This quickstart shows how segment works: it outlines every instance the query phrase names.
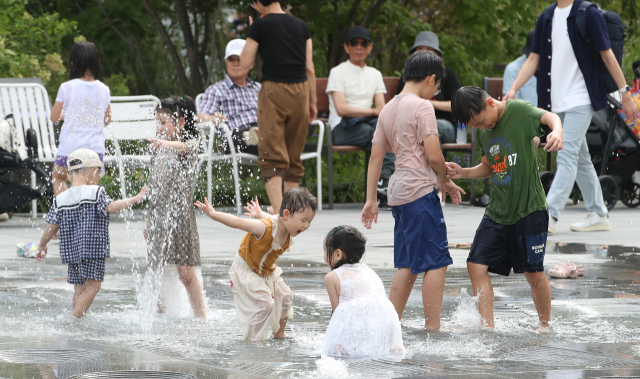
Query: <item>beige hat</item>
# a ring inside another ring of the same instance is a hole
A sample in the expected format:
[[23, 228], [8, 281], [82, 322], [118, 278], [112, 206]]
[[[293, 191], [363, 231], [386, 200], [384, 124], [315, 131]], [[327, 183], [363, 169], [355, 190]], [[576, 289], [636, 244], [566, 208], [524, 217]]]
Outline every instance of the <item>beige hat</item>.
[[103, 166], [97, 153], [89, 149], [78, 149], [69, 154], [67, 158], [67, 166], [69, 171], [78, 169], [82, 168], [86, 168], [93, 167], [102, 168]]

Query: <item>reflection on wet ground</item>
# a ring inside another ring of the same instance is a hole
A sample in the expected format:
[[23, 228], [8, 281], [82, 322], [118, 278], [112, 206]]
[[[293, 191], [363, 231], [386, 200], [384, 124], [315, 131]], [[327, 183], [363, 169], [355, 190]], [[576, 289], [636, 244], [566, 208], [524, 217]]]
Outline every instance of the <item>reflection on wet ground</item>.
[[[51, 258], [44, 264], [28, 259], [0, 260], [0, 378], [101, 378], [105, 377], [210, 378], [392, 378], [409, 377], [472, 378], [561, 378], [640, 377], [640, 248], [613, 246], [590, 246], [558, 243], [547, 248], [547, 268], [556, 262], [569, 260], [585, 264], [586, 276], [578, 279], [551, 279], [553, 324], [549, 331], [539, 331], [528, 284], [522, 275], [494, 276], [496, 330], [486, 330], [477, 326], [478, 319], [469, 279], [464, 269], [448, 270], [443, 308], [443, 330], [435, 333], [424, 332], [420, 291], [421, 283], [416, 284], [402, 322], [407, 355], [403, 360], [375, 359], [354, 359], [338, 361], [317, 354], [332, 311], [322, 280], [328, 269], [320, 264], [288, 260], [281, 260], [285, 280], [294, 291], [295, 317], [288, 326], [289, 340], [258, 343], [240, 343], [228, 278], [229, 261], [204, 260], [202, 270], [210, 314], [204, 322], [156, 314], [151, 333], [143, 333], [136, 297], [136, 271], [144, 271], [144, 262], [127, 259], [112, 259], [107, 262], [105, 282], [87, 318], [77, 321], [70, 316], [72, 286], [66, 283], [66, 266]], [[388, 269], [376, 269], [388, 291], [394, 272]], [[122, 372], [100, 375], [79, 375], [88, 372], [118, 370]], [[137, 376], [125, 370], [154, 370]]]

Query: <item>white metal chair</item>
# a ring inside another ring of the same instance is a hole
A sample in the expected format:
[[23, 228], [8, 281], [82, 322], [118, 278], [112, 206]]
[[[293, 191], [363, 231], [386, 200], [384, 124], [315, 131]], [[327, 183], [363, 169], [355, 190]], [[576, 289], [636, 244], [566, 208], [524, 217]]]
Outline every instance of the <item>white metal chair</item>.
[[125, 162], [130, 162], [135, 165], [141, 165], [148, 164], [152, 155], [123, 155], [121, 150], [119, 141], [128, 140], [145, 140], [149, 138], [153, 138], [156, 134], [156, 123], [155, 110], [160, 101], [157, 97], [150, 95], [142, 96], [115, 96], [111, 97], [111, 122], [105, 129], [105, 138], [113, 141], [115, 151], [115, 155], [108, 155], [104, 157], [104, 164], [113, 163], [118, 164], [121, 194], [123, 198], [127, 198], [126, 187], [126, 180], [124, 170]]
[[[36, 161], [44, 163], [49, 163], [54, 162], [56, 156], [57, 150], [53, 125], [50, 119], [51, 109], [51, 104], [46, 90], [43, 85], [36, 83], [0, 83], [0, 116], [4, 117], [9, 114], [13, 114], [13, 118], [17, 131], [18, 137], [23, 146], [25, 133], [27, 129], [32, 128], [36, 131], [38, 146], [38, 156]], [[32, 200], [32, 218], [37, 217], [37, 200]], [[36, 176], [32, 171], [31, 180], [32, 188], [36, 188]]]
[[[237, 214], [242, 214], [242, 208], [240, 196], [240, 185], [238, 169], [238, 163], [255, 166], [259, 160], [259, 156], [246, 153], [238, 153], [233, 142], [231, 130], [226, 123], [220, 124], [219, 126], [230, 147], [231, 154], [227, 154], [213, 153], [213, 141], [215, 134], [215, 128], [211, 122], [201, 124], [205, 128], [210, 128], [207, 144], [202, 159], [208, 161], [207, 170], [207, 193], [209, 198], [211, 198], [212, 190], [212, 161], [217, 160], [225, 160], [231, 158], [232, 163], [236, 197]], [[318, 127], [318, 139], [315, 151], [302, 153], [301, 160], [304, 161], [311, 159], [316, 159], [317, 173], [317, 193], [318, 211], [322, 211], [322, 177], [321, 166], [322, 148], [325, 126], [320, 120], [313, 120], [310, 125], [314, 125]], [[196, 107], [199, 111], [202, 99], [205, 94], [199, 94], [196, 98]]]

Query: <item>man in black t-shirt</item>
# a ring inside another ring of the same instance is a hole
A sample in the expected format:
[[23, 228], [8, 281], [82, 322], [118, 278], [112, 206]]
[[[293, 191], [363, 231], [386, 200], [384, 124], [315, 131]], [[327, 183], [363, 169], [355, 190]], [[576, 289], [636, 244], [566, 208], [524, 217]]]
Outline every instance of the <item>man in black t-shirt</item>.
[[[440, 143], [456, 143], [456, 131], [451, 110], [451, 101], [453, 94], [457, 89], [461, 88], [461, 84], [455, 73], [448, 65], [446, 68], [446, 76], [442, 81], [440, 87], [440, 93], [430, 100], [435, 109], [435, 113], [437, 120], [438, 132]], [[437, 54], [443, 58], [443, 54], [439, 47], [439, 40], [437, 35], [431, 32], [426, 31], [420, 33], [416, 36], [415, 41], [409, 52], [410, 55], [417, 51], [430, 51]], [[402, 77], [398, 86], [397, 93], [399, 94], [405, 86]]]

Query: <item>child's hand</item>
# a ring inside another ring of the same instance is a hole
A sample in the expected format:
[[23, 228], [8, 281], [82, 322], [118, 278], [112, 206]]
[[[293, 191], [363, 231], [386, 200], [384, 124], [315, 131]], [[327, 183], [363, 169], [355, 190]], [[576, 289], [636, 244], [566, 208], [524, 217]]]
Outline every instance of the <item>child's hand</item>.
[[554, 129], [547, 137], [547, 142], [544, 148], [544, 150], [551, 152], [562, 150], [563, 146], [563, 136], [562, 129]]
[[372, 223], [373, 222], [377, 223], [378, 210], [378, 206], [376, 202], [372, 201], [367, 201], [362, 211], [361, 215], [361, 219], [363, 226], [367, 229], [371, 229]]
[[205, 202], [204, 204], [199, 201], [194, 202], [196, 207], [197, 207], [210, 217], [216, 212], [215, 210], [210, 204], [207, 198], [205, 196]]
[[244, 213], [245, 216], [249, 216], [257, 219], [261, 218], [262, 212], [257, 197], [256, 198], [246, 205], [244, 208], [247, 212]]
[[138, 196], [141, 203], [143, 201], [145, 196], [150, 192], [150, 190], [149, 186], [143, 186], [137, 196], [137, 198]]
[[149, 149], [154, 150], [167, 147], [167, 141], [153, 138], [154, 139], [148, 139], [149, 143]]
[[455, 206], [459, 205], [461, 201], [461, 194], [467, 194], [462, 189], [450, 180], [441, 181], [441, 191], [445, 197], [447, 192], [451, 198], [452, 202]]
[[41, 261], [42, 258], [47, 255], [47, 249], [46, 245], [42, 246], [39, 246], [38, 248], [38, 252], [36, 255], [36, 259], [37, 257], [38, 261]]
[[463, 177], [463, 168], [459, 165], [456, 163], [451, 162], [447, 162], [445, 163], [446, 167], [446, 173], [445, 177], [449, 179], [459, 179]]

